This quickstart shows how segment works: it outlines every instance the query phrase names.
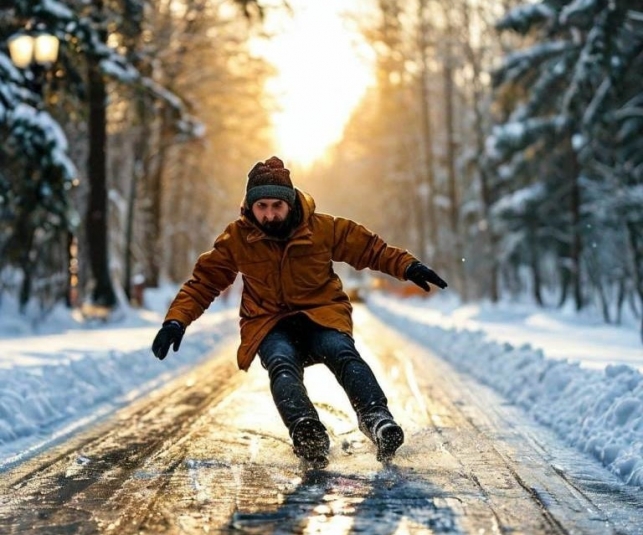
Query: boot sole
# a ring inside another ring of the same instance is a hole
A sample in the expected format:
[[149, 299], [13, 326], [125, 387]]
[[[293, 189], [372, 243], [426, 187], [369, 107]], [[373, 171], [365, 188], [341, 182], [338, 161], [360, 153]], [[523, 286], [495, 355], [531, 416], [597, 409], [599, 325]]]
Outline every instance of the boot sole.
[[377, 446], [377, 460], [381, 462], [388, 462], [393, 458], [397, 450], [404, 443], [404, 434], [402, 428], [396, 424], [390, 423], [383, 426], [378, 430], [376, 442]]

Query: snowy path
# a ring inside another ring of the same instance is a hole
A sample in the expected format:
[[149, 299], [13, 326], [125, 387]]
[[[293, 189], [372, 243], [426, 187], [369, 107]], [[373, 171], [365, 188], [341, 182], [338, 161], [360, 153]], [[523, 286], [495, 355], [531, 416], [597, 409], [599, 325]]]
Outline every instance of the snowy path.
[[455, 373], [449, 365], [390, 329], [364, 309], [356, 309], [356, 333], [360, 349], [382, 381], [394, 413], [407, 432], [407, 441], [390, 467], [377, 464], [373, 448], [357, 430], [351, 408], [329, 372], [318, 366], [306, 371], [308, 389], [332, 435], [331, 463], [325, 471], [304, 473], [291, 453], [286, 434], [270, 398], [265, 373], [257, 363], [247, 375], [234, 369], [235, 338], [222, 343], [209, 361], [116, 414], [114, 418], [5, 473], [0, 483], [0, 532], [6, 533], [315, 533], [334, 535], [353, 533], [383, 534], [424, 533], [643, 533], [639, 520], [643, 511], [641, 491], [624, 485], [593, 460], [563, 446], [551, 433], [528, 422], [517, 409], [504, 403], [491, 390]]

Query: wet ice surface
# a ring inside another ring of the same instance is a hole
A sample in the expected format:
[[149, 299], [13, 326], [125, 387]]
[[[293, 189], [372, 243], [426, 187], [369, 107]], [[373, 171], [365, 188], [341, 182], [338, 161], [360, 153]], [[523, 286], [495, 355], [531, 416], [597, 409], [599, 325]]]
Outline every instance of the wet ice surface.
[[[318, 366], [306, 370], [307, 389], [332, 437], [329, 467], [322, 471], [306, 471], [293, 456], [289, 440], [267, 391], [265, 371], [256, 366], [244, 378], [243, 387], [234, 390], [207, 411], [190, 437], [190, 455], [184, 460], [167, 489], [166, 505], [156, 504], [156, 512], [148, 517], [141, 530], [150, 534], [173, 517], [184, 532], [197, 532], [205, 526], [218, 526], [221, 531], [256, 533], [315, 533], [326, 534], [371, 533], [375, 534], [500, 532], [515, 529], [528, 533], [558, 533], [556, 514], [573, 526], [585, 528], [584, 533], [609, 533], [621, 520], [620, 513], [604, 514], [588, 498], [556, 494], [569, 491], [565, 482], [549, 483], [558, 470], [564, 474], [574, 469], [586, 477], [604, 477], [601, 468], [567, 455], [565, 450], [547, 452], [548, 457], [560, 461], [560, 467], [540, 466], [542, 443], [514, 449], [512, 432], [491, 419], [480, 420], [463, 392], [451, 387], [429, 361], [425, 368], [404, 357], [404, 349], [394, 345], [399, 352], [394, 360], [387, 361], [366, 345], [360, 347], [389, 396], [393, 412], [406, 431], [407, 440], [390, 466], [383, 466], [375, 460], [375, 447], [357, 430], [356, 419], [348, 401], [328, 370]], [[592, 480], [600, 496], [614, 492], [614, 482], [607, 473], [608, 481]], [[565, 519], [566, 508], [574, 508], [577, 512]], [[541, 512], [547, 505], [552, 509], [551, 518]], [[480, 393], [480, 404], [493, 409]], [[495, 441], [504, 440], [509, 444], [500, 449]], [[623, 533], [634, 533], [629, 523]], [[445, 391], [432, 384], [435, 378]], [[453, 401], [440, 398], [452, 395]]]
[[[358, 431], [354, 414], [342, 391], [331, 382], [332, 376], [322, 367], [307, 369], [306, 378], [309, 392], [330, 432], [332, 442], [329, 467], [323, 470], [309, 470], [294, 457], [286, 432], [262, 384], [263, 370], [258, 367], [250, 372], [247, 383], [209, 411], [200, 433], [193, 435], [192, 449], [210, 454], [206, 457], [185, 459], [181, 469], [185, 482], [175, 481], [178, 493], [187, 486], [192, 492], [181, 525], [191, 524], [194, 529], [201, 522], [250, 533], [370, 533], [374, 534], [413, 533], [457, 533], [454, 514], [440, 489], [427, 483], [425, 470], [413, 467], [418, 449], [403, 445], [395, 462], [385, 466], [375, 460], [375, 447]], [[229, 427], [222, 425], [226, 418], [235, 423]], [[207, 510], [206, 516], [195, 515], [196, 510]], [[217, 519], [213, 518], [212, 509], [223, 514]]]
[[375, 449], [357, 429], [355, 416], [342, 391], [335, 387], [332, 376], [324, 368], [316, 367], [306, 371], [308, 389], [332, 438], [330, 462], [326, 470], [309, 470], [293, 456], [286, 432], [263, 386], [263, 370], [256, 368], [250, 372], [246, 388], [232, 393], [220, 404], [210, 410], [203, 422], [202, 432], [192, 437], [192, 449], [210, 454], [204, 457], [192, 457], [185, 460], [172, 484], [176, 489], [177, 497], [191, 491], [186, 508], [178, 518], [184, 530], [206, 524], [220, 525], [235, 531], [263, 533], [362, 533], [385, 534], [414, 532], [421, 533], [457, 533], [454, 514], [440, 489], [428, 483], [422, 471], [412, 466], [416, 456], [403, 447], [395, 463], [385, 466], [375, 460]]
[[[375, 474], [364, 474], [329, 471], [309, 471], [302, 474], [284, 471], [275, 474], [269, 467], [238, 466], [234, 471], [239, 481], [255, 480], [263, 482], [266, 486], [262, 488], [248, 487], [252, 492], [253, 508], [243, 507], [243, 497], [230, 516], [229, 527], [238, 530], [256, 530], [263, 533], [340, 533], [355, 532], [388, 534], [424, 528], [427, 532], [454, 533], [455, 523], [453, 513], [441, 498], [438, 489], [427, 489], [424, 480], [414, 481], [414, 474], [392, 467]], [[219, 474], [205, 474], [201, 465], [198, 477], [204, 481], [214, 476], [219, 483], [226, 477]], [[243, 473], [247, 471], [252, 473], [247, 476]]]

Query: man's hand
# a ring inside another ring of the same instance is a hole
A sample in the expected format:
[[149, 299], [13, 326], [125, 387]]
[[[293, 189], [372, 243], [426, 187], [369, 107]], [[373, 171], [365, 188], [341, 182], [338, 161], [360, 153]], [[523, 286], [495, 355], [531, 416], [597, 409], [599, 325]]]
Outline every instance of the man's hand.
[[428, 283], [434, 284], [435, 285], [442, 289], [446, 288], [449, 285], [431, 269], [418, 261], [408, 266], [405, 272], [405, 278], [411, 281], [429, 293], [430, 287]]
[[158, 359], [163, 360], [166, 356], [172, 344], [175, 352], [178, 351], [181, 341], [185, 331], [185, 327], [179, 322], [175, 320], [169, 320], [164, 322], [162, 327], [157, 334], [152, 345], [152, 351]]

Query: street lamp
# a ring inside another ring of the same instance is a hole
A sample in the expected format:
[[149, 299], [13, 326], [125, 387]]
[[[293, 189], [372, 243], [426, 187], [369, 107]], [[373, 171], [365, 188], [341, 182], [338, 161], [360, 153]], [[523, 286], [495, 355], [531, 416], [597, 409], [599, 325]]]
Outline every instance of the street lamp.
[[44, 31], [36, 29], [32, 31], [27, 30], [18, 32], [8, 39], [9, 54], [13, 62], [18, 68], [25, 69], [27, 73], [26, 79], [33, 91], [43, 98], [43, 89], [46, 70], [57, 60], [59, 48], [59, 41], [57, 37]]
[[21, 32], [13, 36], [9, 39], [8, 44], [10, 55], [13, 62], [16, 66], [23, 69], [29, 67], [33, 63], [43, 66], [54, 63], [58, 57], [59, 41], [56, 36], [43, 32], [31, 33]]

